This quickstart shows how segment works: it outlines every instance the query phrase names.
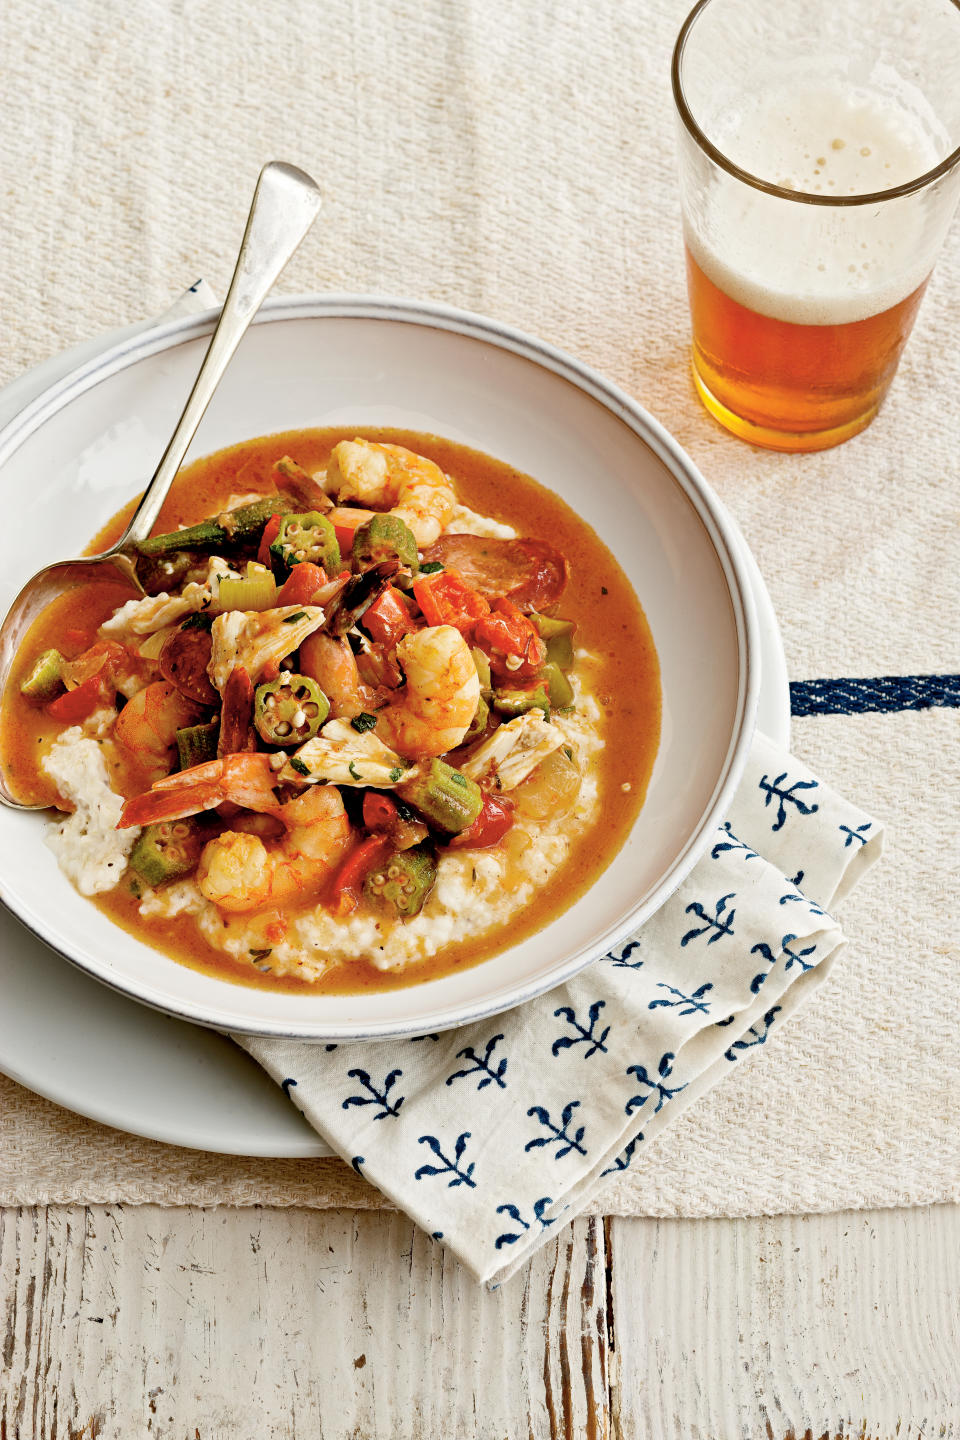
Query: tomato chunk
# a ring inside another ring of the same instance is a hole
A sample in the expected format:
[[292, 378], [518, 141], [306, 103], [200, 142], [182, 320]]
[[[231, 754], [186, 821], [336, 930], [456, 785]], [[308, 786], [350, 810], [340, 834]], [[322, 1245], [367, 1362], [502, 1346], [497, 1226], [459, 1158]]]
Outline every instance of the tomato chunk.
[[63, 679], [71, 688], [46, 706], [47, 713], [61, 723], [76, 723], [89, 715], [102, 704], [111, 702], [115, 693], [115, 678], [120, 668], [129, 664], [129, 655], [119, 643], [107, 640], [97, 642], [63, 667]]
[[304, 561], [294, 565], [288, 578], [277, 593], [276, 606], [310, 603], [317, 590], [327, 584], [327, 576], [322, 567], [308, 561]]
[[414, 583], [414, 594], [429, 626], [450, 625], [458, 629], [466, 638], [470, 638], [478, 620], [489, 614], [490, 607], [486, 599], [470, 587], [454, 569], [419, 577]]
[[362, 814], [364, 826], [372, 830], [384, 830], [389, 828], [398, 818], [397, 808], [394, 802], [387, 796], [371, 790], [364, 793]]
[[107, 690], [106, 677], [97, 672], [71, 690], [67, 691], [46, 706], [47, 713], [59, 722], [72, 724], [83, 720], [107, 699]]
[[509, 830], [513, 823], [513, 805], [507, 798], [485, 794], [481, 811], [477, 818], [469, 828], [455, 836], [449, 842], [450, 848], [485, 848], [496, 844]]
[[361, 619], [361, 624], [374, 641], [393, 648], [404, 635], [418, 629], [399, 591], [390, 586], [378, 599], [374, 604], [368, 607]]
[[529, 678], [542, 666], [546, 657], [546, 646], [532, 621], [509, 600], [501, 598], [493, 602], [491, 613], [477, 623], [475, 633], [476, 642], [488, 653], [492, 669], [501, 677]]

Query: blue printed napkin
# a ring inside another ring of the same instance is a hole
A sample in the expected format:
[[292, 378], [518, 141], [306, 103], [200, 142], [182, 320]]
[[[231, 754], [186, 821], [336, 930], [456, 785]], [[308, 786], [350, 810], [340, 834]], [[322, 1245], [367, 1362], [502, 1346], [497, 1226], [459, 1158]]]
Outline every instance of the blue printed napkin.
[[754, 1049], [825, 979], [843, 937], [828, 908], [842, 899], [881, 852], [882, 829], [770, 741], [757, 735], [731, 813], [688, 878], [643, 928], [568, 984], [511, 1011], [460, 1029], [409, 1040], [327, 1046], [245, 1037], [236, 1040], [260, 1062], [330, 1145], [437, 1240], [450, 1247], [479, 1280], [498, 1284], [516, 1271], [553, 1232], [580, 1212], [610, 1174], [657, 1159], [644, 1150], [661, 1130]]

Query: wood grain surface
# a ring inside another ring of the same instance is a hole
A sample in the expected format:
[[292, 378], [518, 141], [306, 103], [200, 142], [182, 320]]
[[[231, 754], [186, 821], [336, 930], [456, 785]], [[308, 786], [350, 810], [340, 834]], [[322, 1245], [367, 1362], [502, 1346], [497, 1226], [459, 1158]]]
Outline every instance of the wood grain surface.
[[555, 1440], [779, 1440], [843, 1436], [867, 1440], [947, 1440], [960, 1435], [960, 1207], [734, 1221], [580, 1220], [540, 1252], [524, 1273], [495, 1293], [478, 1289], [457, 1263], [398, 1214], [264, 1209], [167, 1209], [147, 1206], [27, 1208], [0, 1212], [0, 1440], [125, 1440], [146, 1434], [168, 1440], [381, 1440]]

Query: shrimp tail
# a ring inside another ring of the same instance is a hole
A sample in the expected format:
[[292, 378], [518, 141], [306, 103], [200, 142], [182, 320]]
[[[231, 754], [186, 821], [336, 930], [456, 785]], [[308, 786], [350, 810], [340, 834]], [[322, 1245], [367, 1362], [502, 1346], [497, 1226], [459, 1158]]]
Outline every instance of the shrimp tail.
[[276, 813], [280, 805], [275, 794], [276, 774], [270, 767], [268, 755], [259, 753], [232, 755], [198, 765], [155, 782], [151, 790], [126, 802], [116, 828], [122, 828], [181, 818], [215, 808], [228, 800], [259, 813]]
[[174, 789], [164, 789], [159, 786], [126, 802], [116, 828], [121, 829], [181, 819], [215, 807], [223, 802], [224, 796], [218, 791], [211, 792], [210, 786], [200, 782]]

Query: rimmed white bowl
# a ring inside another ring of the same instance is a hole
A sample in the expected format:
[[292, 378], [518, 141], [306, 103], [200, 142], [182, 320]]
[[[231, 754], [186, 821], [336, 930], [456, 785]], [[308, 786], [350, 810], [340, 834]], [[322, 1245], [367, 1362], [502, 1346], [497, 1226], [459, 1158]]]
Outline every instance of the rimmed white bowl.
[[[597, 531], [632, 581], [649, 620], [659, 657], [663, 694], [662, 738], [645, 805], [621, 852], [586, 894], [536, 935], [475, 967], [398, 991], [344, 996], [303, 996], [236, 986], [179, 965], [115, 927], [63, 877], [43, 840], [44, 816], [0, 811], [0, 898], [32, 931], [84, 971], [145, 1004], [219, 1030], [317, 1040], [371, 1039], [439, 1030], [508, 1008], [564, 981], [609, 949], [652, 914], [689, 872], [730, 802], [752, 738], [759, 682], [757, 629], [749, 580], [722, 508], [682, 450], [642, 408], [594, 372], [550, 347], [496, 323], [439, 305], [361, 297], [306, 297], [269, 301], [236, 356], [199, 430], [191, 455], [200, 455], [254, 436], [307, 426], [388, 426], [434, 432], [492, 454], [554, 489]], [[213, 324], [212, 313], [169, 323], [117, 345], [43, 392], [0, 432], [0, 493], [7, 522], [0, 531], [0, 604], [8, 605], [25, 579], [47, 561], [80, 552], [91, 536], [149, 477], [180, 411]]]

